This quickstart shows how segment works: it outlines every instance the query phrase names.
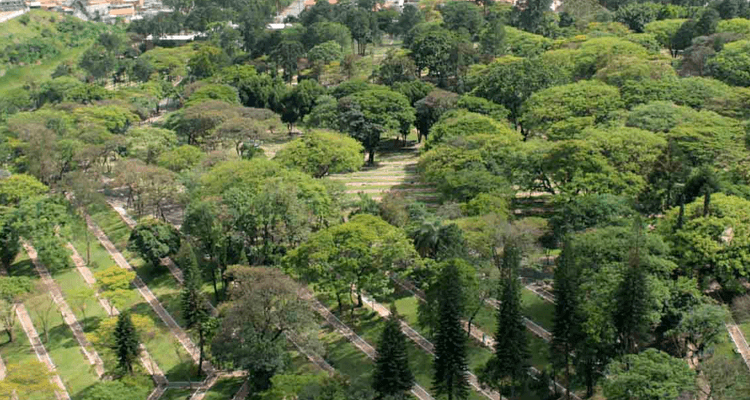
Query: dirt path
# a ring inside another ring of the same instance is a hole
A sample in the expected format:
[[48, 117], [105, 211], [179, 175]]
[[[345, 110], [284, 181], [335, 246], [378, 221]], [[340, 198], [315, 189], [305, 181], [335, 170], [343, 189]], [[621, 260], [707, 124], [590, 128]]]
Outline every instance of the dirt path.
[[[166, 387], [168, 381], [163, 372], [152, 358], [142, 343], [139, 343], [140, 355], [139, 353], [140, 360], [144, 367], [151, 376], [157, 385], [157, 390], [162, 387]], [[91, 271], [86, 265], [73, 245], [69, 242], [67, 246], [72, 252], [71, 257], [78, 271], [84, 280], [91, 289], [96, 289], [96, 281]], [[109, 316], [116, 316], [120, 314], [117, 308], [110, 304], [107, 299], [100, 297], [98, 293], [94, 293], [96, 297], [103, 309], [107, 312]]]
[[[84, 216], [89, 229], [93, 233], [115, 261], [118, 266], [131, 272], [136, 273], [133, 284], [141, 295], [149, 304], [159, 317], [166, 325], [197, 364], [200, 360], [199, 351], [197, 347], [159, 301], [120, 252], [116, 248], [104, 233], [93, 221], [86, 213]], [[204, 360], [203, 370], [210, 375], [214, 373], [214, 369], [210, 362]]]
[[15, 309], [21, 325], [27, 336], [34, 350], [39, 361], [45, 364], [49, 370], [53, 374], [50, 381], [60, 389], [55, 391], [56, 397], [60, 400], [70, 400], [69, 394], [62, 380], [57, 372], [56, 367], [49, 355], [40, 339], [26, 308], [22, 303], [17, 303]]
[[[324, 305], [314, 298], [313, 294], [306, 289], [302, 289], [300, 297], [310, 301], [313, 309], [321, 315], [326, 321], [360, 350], [367, 355], [370, 359], [374, 360], [377, 354], [376, 349], [353, 331], [328, 310]], [[421, 386], [416, 383], [411, 392], [421, 400], [433, 400], [433, 397]]]
[[23, 246], [46, 287], [51, 297], [57, 306], [65, 322], [71, 330], [84, 355], [92, 366], [100, 379], [104, 374], [103, 362], [91, 343], [86, 338], [85, 334], [76, 317], [67, 302], [59, 286], [52, 277], [46, 267], [39, 262], [37, 252], [29, 243], [23, 242]]

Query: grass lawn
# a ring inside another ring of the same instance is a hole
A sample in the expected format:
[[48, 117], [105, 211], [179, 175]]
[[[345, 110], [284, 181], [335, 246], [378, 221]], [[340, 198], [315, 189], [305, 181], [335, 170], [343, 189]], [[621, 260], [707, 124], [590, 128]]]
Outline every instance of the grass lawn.
[[[156, 334], [151, 337], [142, 338], [147, 349], [157, 364], [167, 376], [169, 380], [178, 381], [187, 381], [194, 368], [192, 360], [166, 326], [134, 288], [130, 296], [123, 300], [126, 309], [130, 309], [134, 313], [150, 316], [157, 328]], [[116, 265], [108, 253], [91, 234], [91, 262], [88, 267], [95, 273]], [[79, 218], [75, 218], [72, 227], [71, 241], [81, 256], [86, 259], [86, 252], [85, 226]]]
[[209, 390], [204, 398], [206, 400], [223, 400], [232, 399], [239, 390], [246, 378], [239, 377], [237, 378], [225, 378], [221, 379]]
[[[160, 400], [187, 400], [191, 397], [195, 390], [185, 389], [168, 389], [160, 398]], [[232, 399], [231, 398], [226, 399]]]
[[147, 263], [135, 254], [127, 250], [127, 243], [130, 233], [130, 229], [122, 220], [118, 213], [106, 204], [97, 204], [89, 208], [90, 216], [105, 233], [134, 269], [139, 276], [159, 300], [165, 308], [180, 325], [184, 325], [180, 304], [180, 288], [178, 283], [171, 275], [166, 266], [155, 266]]
[[[85, 389], [98, 381], [98, 377], [91, 366], [81, 352], [81, 350], [70, 329], [64, 322], [49, 294], [43, 286], [36, 286], [29, 297], [24, 302], [39, 335], [52, 360], [55, 364], [58, 372], [72, 398], [76, 400], [78, 394]], [[16, 342], [0, 345], [0, 352], [6, 364], [11, 365], [30, 360], [37, 360], [36, 356], [25, 333], [18, 322], [16, 328]], [[21, 252], [10, 269], [11, 276], [27, 276], [36, 282], [40, 282], [37, 274], [25, 252]], [[43, 330], [42, 319], [47, 319], [49, 323], [48, 342]], [[46, 314], [48, 318], [41, 317]]]

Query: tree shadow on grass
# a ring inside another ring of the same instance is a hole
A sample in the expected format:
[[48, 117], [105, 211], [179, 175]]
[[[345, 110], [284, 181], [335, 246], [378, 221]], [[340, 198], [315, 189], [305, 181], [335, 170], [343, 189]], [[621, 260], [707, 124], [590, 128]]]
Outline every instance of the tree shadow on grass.
[[25, 276], [31, 278], [37, 278], [38, 274], [35, 269], [33, 264], [30, 259], [27, 259], [17, 262], [10, 267], [9, 274], [12, 276]]

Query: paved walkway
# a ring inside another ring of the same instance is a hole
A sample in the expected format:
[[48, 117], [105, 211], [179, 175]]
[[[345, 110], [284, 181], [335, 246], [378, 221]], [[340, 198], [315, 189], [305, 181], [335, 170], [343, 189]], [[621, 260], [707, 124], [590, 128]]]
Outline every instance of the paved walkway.
[[[363, 339], [342, 322], [334, 315], [321, 303], [316, 299], [310, 291], [302, 288], [300, 297], [309, 301], [315, 311], [319, 313], [328, 323], [371, 359], [374, 360], [377, 353], [375, 348]], [[433, 400], [432, 396], [420, 385], [416, 384], [410, 391], [421, 400]]]
[[735, 346], [742, 357], [746, 365], [750, 368], [750, 348], [740, 328], [733, 322], [725, 324], [727, 330]]
[[104, 374], [103, 362], [97, 352], [87, 338], [75, 315], [69, 306], [59, 286], [52, 277], [46, 267], [39, 262], [36, 250], [28, 242], [23, 242], [23, 246], [46, 287], [51, 297], [56, 304], [65, 322], [71, 330], [83, 353], [94, 369], [100, 379]]
[[[494, 351], [496, 343], [492, 335], [488, 335], [476, 326], [471, 327], [471, 337], [484, 346]], [[538, 336], [548, 342], [551, 338], [551, 334], [529, 319], [524, 317], [526, 327]], [[424, 302], [424, 293], [411, 285], [411, 283], [400, 281], [396, 281], [416, 296], [417, 300]], [[558, 382], [554, 380], [554, 386], [558, 389], [564, 392], [568, 390]], [[531, 372], [536, 376], [540, 375], [541, 371], [534, 367], [530, 367]], [[578, 396], [571, 392], [571, 397], [576, 400], [582, 400]], [[491, 300], [488, 304], [497, 307], [497, 302], [495, 299], [494, 304]], [[468, 323], [464, 320], [464, 330], [468, 330]], [[389, 313], [388, 309], [381, 305], [380, 306], [383, 310]], [[382, 310], [375, 310], [380, 314]], [[542, 335], [548, 336], [546, 340]], [[369, 300], [375, 304], [373, 300]], [[366, 305], [371, 306], [371, 304]]]
[[[132, 230], [137, 226], [137, 222], [131, 217], [129, 215], [125, 209], [108, 200], [107, 203], [115, 210], [126, 225]], [[181, 284], [183, 284], [184, 280], [183, 274], [180, 268], [179, 269], [170, 257], [166, 257], [161, 260], [163, 266], [164, 265], [167, 266], [174, 278]]]
[[17, 303], [15, 309], [21, 325], [27, 336], [40, 362], [44, 363], [52, 374], [50, 381], [60, 389], [54, 392], [58, 400], [70, 400], [69, 394], [57, 372], [55, 364], [54, 364], [41, 341], [25, 306], [21, 303]]
[[250, 391], [250, 379], [246, 379], [243, 384], [238, 391], [231, 400], [245, 400], [248, 395]]
[[[161, 386], [166, 387], [168, 380], [157, 364], [152, 358], [142, 343], [139, 343], [140, 355], [139, 353], [140, 360], [144, 367], [151, 376], [157, 385], [157, 391]], [[91, 271], [86, 265], [73, 245], [69, 242], [67, 246], [72, 252], [71, 257], [79, 273], [90, 288], [96, 290], [96, 281]], [[119, 311], [106, 299], [95, 293], [96, 297], [103, 309], [107, 312], [109, 316], [115, 316], [119, 315]]]
[[[118, 266], [131, 272], [136, 273], [133, 283], [136, 288], [141, 295], [149, 304], [159, 317], [166, 325], [197, 364], [200, 360], [200, 355], [197, 347], [159, 301], [120, 252], [116, 248], [104, 233], [93, 221], [88, 215], [84, 215], [89, 229], [97, 238], [115, 261]], [[203, 369], [209, 375], [214, 374], [214, 369], [210, 362], [204, 361]]]
[[[428, 340], [402, 320], [400, 320], [401, 328], [402, 332], [429, 354], [434, 356], [434, 345]], [[493, 400], [499, 400], [502, 398], [500, 394], [491, 390], [485, 390], [479, 383], [477, 378], [474, 374], [467, 370], [468, 383], [473, 387], [473, 389], [487, 398]], [[386, 318], [390, 317], [390, 312], [388, 308], [383, 305], [364, 295], [362, 297], [365, 305], [371, 308], [378, 313], [381, 317]], [[463, 329], [467, 329], [465, 325]]]

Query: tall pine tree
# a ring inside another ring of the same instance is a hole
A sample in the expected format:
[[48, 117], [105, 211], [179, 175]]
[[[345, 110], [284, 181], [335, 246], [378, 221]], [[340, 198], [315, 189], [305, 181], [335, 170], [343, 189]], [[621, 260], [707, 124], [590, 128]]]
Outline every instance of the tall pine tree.
[[114, 333], [115, 339], [115, 350], [118, 362], [118, 367], [131, 374], [133, 370], [132, 366], [133, 362], [138, 355], [138, 347], [139, 339], [134, 325], [128, 312], [124, 310], [118, 317]]
[[438, 303], [439, 313], [439, 325], [435, 337], [435, 357], [433, 363], [434, 372], [433, 381], [433, 389], [436, 395], [446, 396], [448, 400], [468, 399], [469, 391], [467, 376], [466, 336], [462, 327], [461, 319], [462, 311], [462, 288], [454, 283], [459, 281], [459, 272], [454, 259], [443, 263], [440, 279], [442, 280], [441, 285], [445, 290]]
[[204, 316], [203, 303], [204, 301], [201, 289], [203, 283], [200, 269], [194, 252], [192, 247], [187, 241], [183, 241], [182, 245], [178, 253], [177, 258], [179, 266], [182, 270], [184, 279], [181, 295], [181, 306], [183, 315], [185, 319], [186, 326], [190, 328], [198, 324]]
[[521, 311], [521, 291], [517, 276], [520, 267], [521, 255], [519, 249], [510, 242], [505, 247], [502, 261], [503, 277], [500, 284], [501, 301], [497, 316], [497, 330], [495, 338], [495, 353], [482, 370], [480, 378], [483, 383], [502, 393], [508, 394], [514, 399], [527, 382], [530, 353], [529, 354], [525, 325]]
[[635, 233], [628, 266], [615, 294], [615, 309], [613, 313], [613, 323], [617, 332], [620, 346], [620, 352], [623, 354], [636, 353], [640, 344], [644, 341], [649, 329], [647, 317], [649, 310], [650, 298], [647, 277], [641, 264], [642, 238], [642, 227], [637, 219], [634, 224]]
[[380, 399], [390, 396], [395, 396], [402, 395], [410, 389], [414, 384], [414, 376], [410, 370], [406, 344], [406, 338], [401, 330], [399, 320], [395, 308], [391, 308], [391, 315], [387, 320], [378, 345], [375, 363], [375, 370], [373, 376], [373, 389], [378, 393], [377, 398]]
[[574, 250], [569, 240], [565, 240], [562, 253], [558, 260], [554, 275], [554, 289], [556, 298], [554, 320], [550, 350], [555, 368], [564, 370], [566, 385], [566, 398], [570, 400], [570, 392], [571, 378], [570, 369], [572, 361], [571, 355], [582, 341], [582, 315], [579, 308], [579, 276], [576, 264], [574, 260]]

